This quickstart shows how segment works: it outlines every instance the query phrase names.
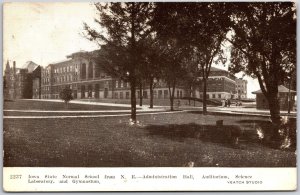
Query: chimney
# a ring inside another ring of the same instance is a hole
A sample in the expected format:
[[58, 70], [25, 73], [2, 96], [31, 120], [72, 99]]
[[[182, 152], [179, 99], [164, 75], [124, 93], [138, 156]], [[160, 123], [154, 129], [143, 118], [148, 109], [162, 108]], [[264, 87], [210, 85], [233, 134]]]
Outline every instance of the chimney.
[[13, 70], [15, 74], [16, 72], [16, 63], [17, 62], [13, 61]]
[[7, 60], [5, 72], [9, 72], [10, 70], [10, 68], [9, 61]]

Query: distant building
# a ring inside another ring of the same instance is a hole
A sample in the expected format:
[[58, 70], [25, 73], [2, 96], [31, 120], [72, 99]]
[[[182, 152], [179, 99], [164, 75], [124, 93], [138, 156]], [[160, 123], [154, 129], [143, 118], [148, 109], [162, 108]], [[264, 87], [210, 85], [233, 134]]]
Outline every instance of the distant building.
[[235, 80], [236, 82], [236, 99], [246, 99], [247, 97], [247, 80], [243, 80], [242, 78], [239, 78]]
[[[292, 90], [290, 90], [284, 86], [283, 85], [279, 85], [281, 86], [278, 86], [278, 92], [280, 107], [281, 110], [288, 110], [288, 106], [289, 94], [290, 93], [291, 100], [290, 101], [290, 107], [292, 111], [293, 109], [295, 103], [295, 99], [296, 91]], [[259, 109], [269, 109], [269, 105], [267, 100], [261, 90], [256, 91], [252, 92], [252, 94], [256, 94], [256, 108]]]
[[9, 63], [10, 62], [7, 62], [5, 71], [4, 72], [4, 99], [29, 99], [33, 98], [33, 80], [40, 75], [40, 66], [31, 61], [26, 62], [26, 64], [21, 68], [16, 68], [16, 63], [14, 60], [12, 68]]
[[[207, 81], [207, 99], [229, 99], [234, 98], [234, 96], [236, 92], [236, 77], [232, 74], [229, 72], [225, 70], [213, 67], [211, 67], [210, 74]], [[203, 85], [200, 77], [200, 82], [198, 90], [196, 90], [196, 97], [202, 99], [203, 97]]]
[[[87, 99], [91, 98], [100, 99], [106, 98], [115, 99], [130, 99], [131, 94], [129, 83], [119, 79], [113, 78], [106, 73], [94, 60], [93, 56], [93, 52], [80, 51], [67, 56], [68, 59], [50, 64], [42, 70], [42, 80], [41, 84], [42, 92], [42, 98], [49, 99], [58, 99], [60, 91], [64, 88], [67, 87], [71, 88], [73, 92], [73, 97], [76, 99]], [[154, 90], [154, 98], [169, 98], [169, 92], [164, 82], [158, 81]], [[175, 97], [179, 98], [184, 97], [184, 88], [175, 88]], [[142, 93], [144, 99], [150, 98], [150, 92], [146, 85]], [[139, 98], [141, 94], [137, 89], [136, 93], [136, 97]]]

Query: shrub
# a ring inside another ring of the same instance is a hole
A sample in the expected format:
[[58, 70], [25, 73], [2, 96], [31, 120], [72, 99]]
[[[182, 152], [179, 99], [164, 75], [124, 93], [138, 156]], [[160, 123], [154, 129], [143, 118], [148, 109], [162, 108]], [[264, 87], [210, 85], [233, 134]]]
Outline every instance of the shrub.
[[69, 101], [73, 100], [72, 91], [69, 87], [65, 87], [60, 93], [60, 99], [62, 99], [65, 103], [67, 105]]

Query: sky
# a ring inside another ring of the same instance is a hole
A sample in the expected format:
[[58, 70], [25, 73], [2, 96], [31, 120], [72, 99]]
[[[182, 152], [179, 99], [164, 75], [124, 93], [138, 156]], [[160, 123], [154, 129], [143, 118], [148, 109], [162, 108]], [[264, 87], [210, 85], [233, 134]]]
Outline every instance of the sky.
[[[66, 56], [70, 54], [81, 50], [90, 51], [94, 50], [98, 48], [96, 44], [86, 39], [83, 35], [83, 23], [85, 22], [92, 26], [96, 26], [94, 20], [96, 16], [96, 11], [93, 5], [89, 3], [5, 3], [3, 11], [3, 64], [5, 65], [8, 60], [12, 66], [12, 61], [16, 61], [16, 66], [21, 67], [28, 61], [32, 61], [42, 66], [47, 66], [48, 64], [66, 59]], [[259, 89], [258, 81], [246, 76], [244, 79], [248, 80], [248, 85], [247, 89], [248, 97], [252, 98], [256, 97], [251, 92]], [[226, 66], [220, 68], [227, 69], [228, 67], [228, 63]], [[235, 75], [239, 78], [243, 75], [242, 74]]]

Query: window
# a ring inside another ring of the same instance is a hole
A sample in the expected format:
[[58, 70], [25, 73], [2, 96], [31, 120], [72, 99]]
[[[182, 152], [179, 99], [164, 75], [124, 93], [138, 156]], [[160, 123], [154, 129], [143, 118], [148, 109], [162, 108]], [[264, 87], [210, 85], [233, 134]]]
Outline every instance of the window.
[[116, 88], [118, 88], [118, 81], [116, 81]]
[[93, 78], [93, 66], [92, 62], [89, 62], [88, 69], [88, 78]]
[[168, 98], [168, 90], [164, 90], [164, 98]]
[[218, 98], [221, 98], [221, 94], [218, 94]]
[[153, 90], [153, 97], [156, 98], [157, 98], [157, 90]]
[[212, 98], [216, 98], [214, 93], [213, 95], [212, 93]]
[[121, 81], [121, 88], [123, 88], [123, 81]]
[[86, 78], [86, 65], [84, 62], [81, 67], [81, 78], [84, 79]]
[[143, 91], [143, 98], [147, 98], [146, 99], [148, 98], [148, 94], [147, 91]]
[[123, 99], [123, 92], [120, 92], [120, 99]]
[[118, 94], [119, 93], [115, 92], [115, 99], [118, 99]]
[[129, 99], [129, 95], [130, 96], [128, 91], [127, 93], [126, 91], [126, 99]]

